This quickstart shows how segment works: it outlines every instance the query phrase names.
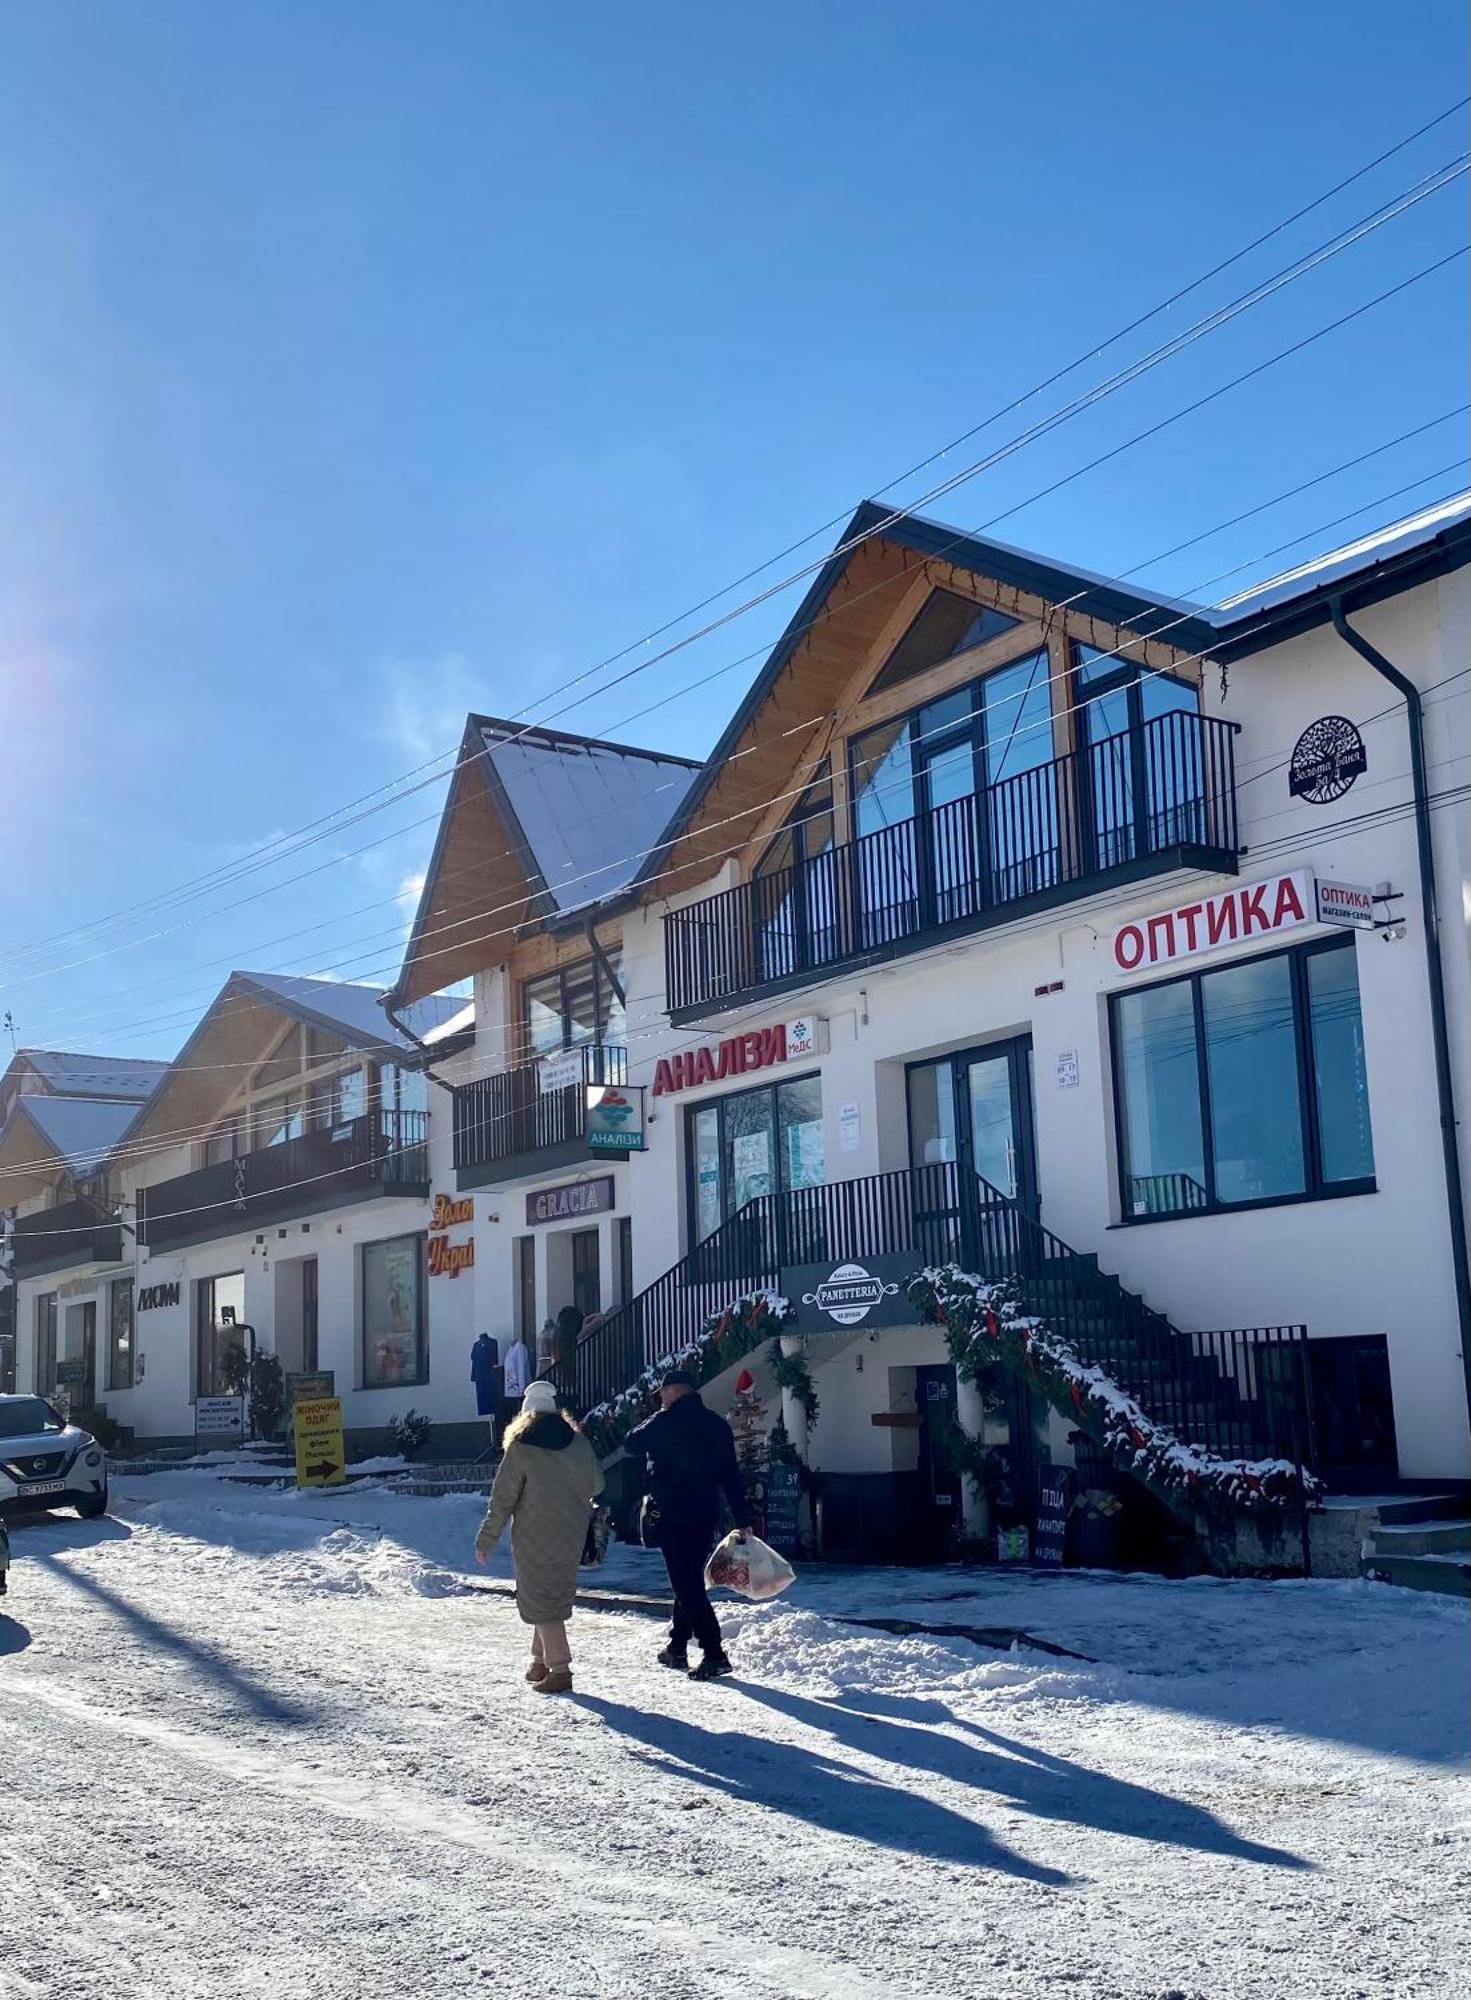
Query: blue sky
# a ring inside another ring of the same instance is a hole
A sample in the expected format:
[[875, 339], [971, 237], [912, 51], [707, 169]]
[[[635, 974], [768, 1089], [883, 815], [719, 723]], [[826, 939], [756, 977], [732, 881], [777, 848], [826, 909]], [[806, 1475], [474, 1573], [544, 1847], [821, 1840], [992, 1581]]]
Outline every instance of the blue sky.
[[[789, 601], [570, 711], [551, 691], [851, 504], [1401, 138], [1461, 94], [1465, 10], [1448, 0], [1393, 11], [1361, 0], [1275, 4], [836, 5], [692, 7], [157, 0], [142, 8], [56, 0], [0, 16], [0, 990], [24, 1041], [167, 1055], [232, 965], [390, 978], [408, 885], [426, 863], [439, 788], [218, 893], [34, 948], [232, 860], [453, 746], [468, 706], [608, 733], [667, 696], [628, 736], [693, 755], [709, 747], [755, 665], [689, 693], [689, 683], [776, 637]], [[1458, 264], [995, 531], [1095, 569], [1117, 571], [1463, 401], [1465, 264]], [[1453, 248], [1465, 237], [1463, 183], [935, 508], [971, 528]], [[1465, 426], [1452, 422], [1144, 576], [1177, 592], [1427, 474], [1383, 518], [1452, 489]], [[1466, 139], [1457, 117], [1052, 394], [1044, 411], [1456, 156]], [[227, 907], [324, 861], [310, 880]]]

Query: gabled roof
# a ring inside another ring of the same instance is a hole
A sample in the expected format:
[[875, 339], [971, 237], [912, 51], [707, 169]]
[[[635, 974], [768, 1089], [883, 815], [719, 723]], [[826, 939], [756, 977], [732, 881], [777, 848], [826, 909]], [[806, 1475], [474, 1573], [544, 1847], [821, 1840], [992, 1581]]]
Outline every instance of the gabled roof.
[[635, 886], [647, 883], [664, 871], [672, 848], [691, 822], [806, 637], [830, 615], [829, 600], [844, 574], [883, 545], [905, 560], [892, 566], [892, 581], [907, 585], [908, 564], [939, 560], [992, 582], [1144, 636], [1159, 632], [1171, 646], [1188, 653], [1207, 649], [1215, 635], [1207, 607], [1162, 595], [1142, 593], [1112, 578], [914, 515], [895, 520], [893, 509], [868, 500], [856, 510], [702, 769], [632, 880]]
[[91, 1171], [112, 1151], [137, 1116], [138, 1104], [114, 1099], [94, 1100], [38, 1094], [19, 1099], [6, 1133], [27, 1121], [48, 1150], [74, 1175]]
[[[167, 1070], [156, 1092], [138, 1109], [128, 1137], [190, 1135], [217, 1117], [234, 1096], [249, 1071], [263, 1062], [280, 1042], [284, 1020], [297, 1020], [323, 1033], [331, 1045], [402, 1062], [418, 1059], [418, 1044], [390, 1021], [381, 1004], [381, 988], [303, 976], [233, 971]], [[453, 999], [433, 999], [416, 1008], [414, 1018], [427, 1029], [448, 1018], [464, 1003]]]
[[471, 714], [466, 727], [393, 1001], [434, 992], [505, 956], [505, 946], [519, 926], [591, 914], [627, 889], [644, 854], [675, 811], [701, 767], [693, 760], [611, 741]]
[[47, 1084], [52, 1094], [96, 1099], [115, 1098], [137, 1103], [149, 1096], [168, 1067], [167, 1062], [24, 1047], [17, 1053]]
[[[310, 1024], [325, 1027], [350, 1045], [367, 1050], [386, 1049], [411, 1054], [418, 1044], [389, 1020], [382, 1006], [384, 989], [303, 976], [238, 972], [231, 980], [254, 990]], [[464, 1005], [459, 999], [431, 997], [400, 1010], [416, 1037], [443, 1024]]]

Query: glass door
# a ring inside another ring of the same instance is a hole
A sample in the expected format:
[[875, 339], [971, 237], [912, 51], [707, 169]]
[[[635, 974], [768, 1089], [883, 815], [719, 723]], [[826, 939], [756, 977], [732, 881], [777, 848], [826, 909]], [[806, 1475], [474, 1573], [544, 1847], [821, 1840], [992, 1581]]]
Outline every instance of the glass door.
[[908, 1081], [911, 1164], [917, 1171], [916, 1211], [923, 1225], [926, 1253], [940, 1259], [957, 1253], [961, 1187], [967, 1176], [977, 1176], [1028, 1215], [1036, 1216], [1039, 1204], [1032, 1109], [1032, 1049], [1029, 1035], [910, 1066]]

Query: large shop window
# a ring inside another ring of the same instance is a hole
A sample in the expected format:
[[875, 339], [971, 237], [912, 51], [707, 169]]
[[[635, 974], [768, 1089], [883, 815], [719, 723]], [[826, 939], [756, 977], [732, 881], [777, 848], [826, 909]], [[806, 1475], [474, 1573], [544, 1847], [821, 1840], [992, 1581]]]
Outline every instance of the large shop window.
[[229, 1393], [233, 1369], [227, 1366], [227, 1357], [239, 1353], [245, 1343], [241, 1328], [245, 1320], [243, 1271], [196, 1280], [196, 1343], [195, 1396], [211, 1396]]
[[112, 1282], [108, 1295], [108, 1370], [107, 1383], [109, 1391], [121, 1391], [134, 1386], [134, 1280], [129, 1277]]
[[428, 1376], [424, 1312], [424, 1236], [415, 1234], [363, 1245], [361, 1253], [363, 1343], [362, 1348], [363, 1386], [368, 1389], [426, 1382]]
[[1347, 938], [1260, 957], [1117, 996], [1111, 1002], [1124, 1218], [1184, 1214], [1373, 1189], [1374, 1162], [1354, 943]]
[[825, 1183], [821, 1077], [812, 1075], [733, 1094], [691, 1108], [688, 1113], [688, 1159], [692, 1181], [690, 1205], [694, 1239], [702, 1242], [719, 1225], [755, 1198]]
[[[526, 1040], [530, 1052], [537, 1057], [552, 1054], [562, 1049], [591, 1044], [622, 1045], [626, 1039], [626, 1013], [601, 962], [591, 957], [529, 982], [523, 986]], [[623, 985], [621, 953], [609, 953], [609, 961]]]

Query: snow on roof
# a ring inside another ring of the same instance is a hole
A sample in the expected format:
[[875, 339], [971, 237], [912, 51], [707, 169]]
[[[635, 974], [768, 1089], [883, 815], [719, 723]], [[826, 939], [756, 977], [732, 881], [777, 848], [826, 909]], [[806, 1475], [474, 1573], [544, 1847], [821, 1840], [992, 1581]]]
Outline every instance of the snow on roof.
[[[428, 1046], [436, 1046], [454, 1039], [463, 1034], [473, 1033], [475, 1022], [475, 1006], [472, 1000], [457, 1012], [422, 1034], [421, 1039]], [[415, 1009], [425, 1003], [417, 1002], [411, 1007], [400, 1011], [412, 1014]]]
[[19, 1107], [73, 1172], [86, 1172], [98, 1164], [115, 1146], [139, 1113], [139, 1103], [114, 1098], [101, 1100], [62, 1096], [34, 1095], [21, 1099]]
[[152, 1093], [169, 1065], [164, 1061], [97, 1055], [26, 1047], [19, 1052], [48, 1083], [54, 1092], [93, 1099], [115, 1098], [140, 1103]]
[[[384, 989], [304, 976], [246, 972], [235, 975], [298, 1013], [310, 1015], [323, 1022], [350, 1043], [360, 1046], [388, 1046], [410, 1052], [417, 1044], [395, 1026], [380, 1003]], [[400, 1009], [414, 1034], [421, 1036], [461, 1009], [464, 1001], [451, 997], [431, 996]]]
[[1222, 601], [1210, 615], [1218, 622], [1233, 624], [1243, 618], [1278, 606], [1433, 541], [1436, 535], [1451, 525], [1471, 518], [1471, 488], [1415, 514], [1375, 530], [1335, 550], [1324, 553]]
[[521, 731], [481, 718], [478, 724], [494, 775], [502, 787], [529, 851], [527, 858], [545, 886], [555, 910], [563, 911], [617, 894], [633, 880], [645, 851], [653, 846], [687, 793], [699, 767], [690, 760], [550, 731]]

